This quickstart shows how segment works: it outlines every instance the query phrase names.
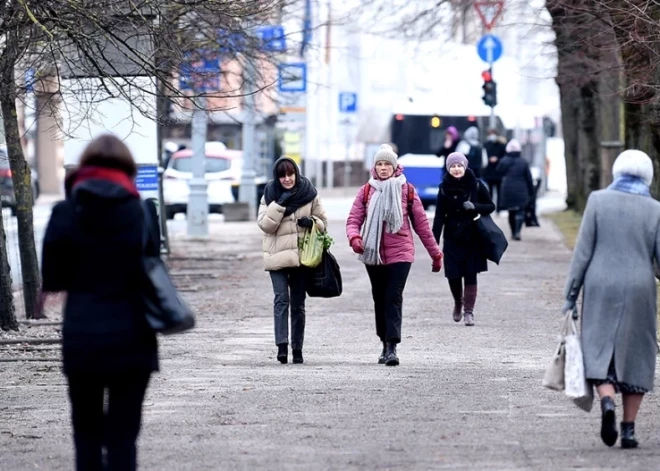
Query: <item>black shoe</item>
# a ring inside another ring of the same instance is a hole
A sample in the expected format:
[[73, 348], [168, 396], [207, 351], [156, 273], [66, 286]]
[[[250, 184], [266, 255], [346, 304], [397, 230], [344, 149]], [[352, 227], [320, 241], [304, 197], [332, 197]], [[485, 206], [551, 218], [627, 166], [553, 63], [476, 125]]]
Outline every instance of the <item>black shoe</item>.
[[616, 428], [616, 422], [615, 405], [614, 400], [610, 397], [602, 397], [601, 402], [602, 419], [601, 426], [601, 439], [606, 445], [610, 447], [614, 446], [618, 438], [618, 432]]
[[398, 366], [400, 362], [396, 352], [396, 343], [387, 343], [385, 362], [385, 366]]
[[293, 356], [293, 363], [296, 364], [301, 364], [304, 362], [302, 353], [302, 349], [294, 349], [292, 350]]
[[638, 442], [635, 436], [634, 422], [621, 422], [621, 447], [625, 449], [638, 448]]
[[285, 364], [289, 363], [288, 362], [288, 344], [278, 344], [278, 350], [277, 359], [280, 363]]
[[378, 359], [378, 364], [385, 364], [386, 362], [387, 350], [387, 346], [386, 342], [383, 342], [383, 348], [381, 353]]

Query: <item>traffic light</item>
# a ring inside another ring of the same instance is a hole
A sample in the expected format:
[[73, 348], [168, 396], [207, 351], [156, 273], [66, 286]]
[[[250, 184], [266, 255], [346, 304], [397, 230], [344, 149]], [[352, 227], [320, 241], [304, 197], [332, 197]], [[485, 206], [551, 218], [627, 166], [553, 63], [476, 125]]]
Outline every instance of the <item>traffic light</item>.
[[496, 83], [492, 78], [492, 74], [490, 70], [482, 72], [482, 77], [484, 81], [482, 88], [484, 90], [484, 94], [482, 98], [483, 101], [487, 106], [494, 107], [497, 105], [497, 87]]

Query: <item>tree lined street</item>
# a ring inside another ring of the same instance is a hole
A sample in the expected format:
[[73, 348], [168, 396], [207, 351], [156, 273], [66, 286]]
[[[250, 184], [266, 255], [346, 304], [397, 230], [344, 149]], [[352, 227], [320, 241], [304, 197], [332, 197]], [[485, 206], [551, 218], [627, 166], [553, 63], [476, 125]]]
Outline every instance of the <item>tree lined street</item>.
[[[210, 222], [211, 238], [207, 241], [186, 241], [174, 224], [171, 264], [174, 277], [198, 315], [198, 327], [189, 334], [161, 339], [162, 371], [154, 377], [148, 393], [139, 451], [142, 469], [183, 470], [218, 469], [591, 469], [653, 469], [660, 453], [660, 432], [653, 419], [660, 411], [660, 405], [653, 395], [647, 398], [637, 427], [642, 447], [632, 453], [603, 447], [598, 435], [599, 417], [597, 404], [590, 415], [578, 410], [564, 395], [543, 389], [539, 383], [554, 348], [561, 321], [562, 290], [570, 255], [556, 229], [545, 219], [541, 228], [525, 230], [522, 242], [511, 245], [501, 265], [483, 276], [473, 329], [451, 321], [451, 298], [443, 273], [431, 274], [430, 261], [420, 244], [404, 297], [403, 339], [399, 352], [402, 366], [390, 369], [376, 363], [380, 345], [374, 333], [370, 290], [364, 267], [350, 251], [343, 235], [343, 221], [333, 214], [329, 229], [336, 242], [332, 249], [343, 270], [345, 292], [339, 299], [308, 299], [304, 365], [279, 365], [272, 336], [272, 289], [261, 259], [261, 233], [254, 223]], [[73, 455], [65, 383], [57, 362], [29, 362], [15, 368], [0, 362], [0, 391], [3, 420], [0, 426], [1, 469], [71, 470]], [[329, 208], [341, 206], [342, 198], [327, 198]], [[3, 349], [0, 360], [11, 356]], [[58, 355], [56, 351], [34, 355]]]

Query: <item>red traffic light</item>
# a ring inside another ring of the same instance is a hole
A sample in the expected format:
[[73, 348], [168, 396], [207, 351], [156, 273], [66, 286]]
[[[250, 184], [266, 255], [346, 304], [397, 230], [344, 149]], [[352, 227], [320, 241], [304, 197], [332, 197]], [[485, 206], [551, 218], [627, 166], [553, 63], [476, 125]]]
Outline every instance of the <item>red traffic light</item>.
[[488, 82], [492, 81], [492, 75], [490, 71], [486, 70], [487, 71], [483, 71], [482, 74], [481, 74], [484, 81]]

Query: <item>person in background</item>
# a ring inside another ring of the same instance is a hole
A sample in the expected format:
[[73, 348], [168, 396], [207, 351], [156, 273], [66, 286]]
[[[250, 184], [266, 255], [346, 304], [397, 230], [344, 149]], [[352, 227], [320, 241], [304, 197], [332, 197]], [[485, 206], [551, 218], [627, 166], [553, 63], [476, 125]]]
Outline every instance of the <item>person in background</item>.
[[434, 239], [422, 203], [414, 188], [407, 182], [402, 168], [397, 161], [397, 156], [389, 145], [383, 144], [376, 154], [369, 182], [361, 187], [355, 199], [346, 223], [346, 233], [350, 246], [364, 264], [371, 283], [375, 311], [376, 333], [384, 346], [377, 363], [392, 366], [400, 365], [396, 349], [401, 340], [403, 293], [415, 254], [413, 230], [417, 233], [432, 259], [432, 272], [440, 272], [443, 254]]
[[479, 136], [479, 129], [475, 126], [471, 126], [463, 133], [463, 140], [460, 141], [456, 148], [456, 152], [462, 153], [467, 158], [469, 166], [468, 168], [472, 171], [477, 179], [481, 178], [483, 163], [483, 150], [480, 143]]
[[501, 158], [505, 157], [506, 151], [506, 141], [502, 142], [496, 129], [493, 128], [489, 130], [487, 140], [484, 145], [488, 160], [486, 167], [483, 170], [483, 179], [487, 185], [490, 193], [491, 200], [495, 201], [497, 197], [497, 210], [500, 211], [500, 205], [499, 203], [501, 195], [500, 189], [501, 187], [501, 176], [497, 170], [497, 166]]
[[614, 182], [606, 189], [592, 192], [588, 198], [566, 283], [564, 313], [574, 311], [579, 291], [583, 291], [581, 318], [581, 340], [586, 378], [597, 389], [601, 402], [601, 439], [608, 446], [614, 446], [618, 437], [615, 410], [615, 393], [623, 393], [623, 420], [620, 425], [621, 448], [635, 448], [639, 445], [635, 433], [635, 421], [645, 394], [653, 390], [657, 355], [657, 290], [654, 267], [660, 260], [660, 203], [652, 197], [649, 189], [654, 175], [653, 161], [643, 152], [638, 150], [626, 150], [619, 155], [613, 165]]
[[449, 126], [446, 130], [445, 135], [445, 140], [442, 148], [439, 149], [436, 153], [437, 157], [446, 157], [455, 151], [458, 144], [460, 140], [460, 135], [457, 129], [453, 126]]
[[[43, 242], [42, 275], [44, 293], [63, 292], [67, 293], [62, 332], [63, 371], [68, 381], [77, 470], [135, 470], [137, 466], [136, 442], [141, 428], [142, 406], [151, 374], [159, 369], [155, 332], [148, 325], [140, 292], [143, 255], [160, 256], [158, 236], [150, 233], [145, 246], [143, 235], [147, 221], [134, 180], [138, 169], [125, 143], [111, 135], [104, 135], [91, 142], [83, 152], [78, 169], [68, 175], [66, 182], [66, 199], [54, 206]], [[104, 394], [108, 401], [104, 412]]]
[[508, 218], [513, 240], [521, 241], [521, 231], [524, 223], [525, 209], [529, 204], [535, 193], [535, 189], [529, 165], [525, 159], [521, 156], [521, 147], [519, 143], [516, 139], [511, 139], [506, 147], [506, 156], [499, 161], [497, 168], [497, 172], [502, 176], [501, 191], [501, 208], [509, 211]]
[[474, 326], [474, 309], [477, 297], [477, 273], [488, 271], [487, 261], [477, 236], [475, 221], [479, 216], [492, 213], [496, 208], [489, 197], [488, 189], [476, 177], [468, 167], [468, 159], [462, 154], [457, 152], [450, 155], [447, 160], [447, 170], [439, 187], [433, 229], [435, 240], [438, 244], [444, 229], [443, 252], [445, 256], [445, 272], [454, 301], [453, 320], [458, 323], [464, 318], [466, 326]]
[[274, 294], [274, 316], [275, 342], [278, 348], [277, 359], [282, 364], [288, 363], [289, 327], [289, 310], [291, 317], [291, 344], [294, 364], [303, 364], [302, 352], [305, 327], [306, 269], [301, 266], [299, 256], [299, 239], [315, 224], [320, 232], [326, 232], [328, 224], [327, 218], [316, 189], [306, 177], [302, 176], [296, 163], [291, 158], [282, 157], [276, 161], [273, 170], [274, 179], [266, 185], [260, 204], [257, 223], [263, 234], [263, 254], [265, 269], [270, 273]]

